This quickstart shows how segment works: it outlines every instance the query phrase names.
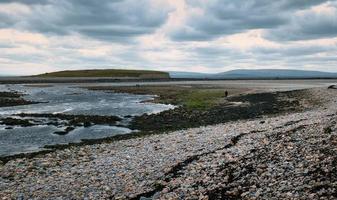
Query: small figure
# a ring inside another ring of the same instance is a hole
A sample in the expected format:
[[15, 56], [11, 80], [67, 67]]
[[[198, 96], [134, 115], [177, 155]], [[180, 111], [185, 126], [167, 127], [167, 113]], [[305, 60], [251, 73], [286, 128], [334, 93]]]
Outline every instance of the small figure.
[[228, 97], [228, 91], [226, 89], [225, 93], [225, 97]]

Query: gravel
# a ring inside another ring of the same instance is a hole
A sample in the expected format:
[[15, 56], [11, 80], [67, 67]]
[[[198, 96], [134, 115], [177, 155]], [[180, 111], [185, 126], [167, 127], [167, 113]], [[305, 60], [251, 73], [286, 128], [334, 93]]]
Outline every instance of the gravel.
[[5, 199], [337, 199], [337, 105], [337, 94], [335, 90], [319, 89], [313, 89], [313, 93], [322, 98], [324, 106], [303, 112], [270, 117], [266, 116], [260, 119], [250, 120], [242, 120], [234, 122], [184, 130], [163, 134], [109, 143], [72, 147], [32, 158], [14, 159], [5, 164], [0, 163], [0, 198]]

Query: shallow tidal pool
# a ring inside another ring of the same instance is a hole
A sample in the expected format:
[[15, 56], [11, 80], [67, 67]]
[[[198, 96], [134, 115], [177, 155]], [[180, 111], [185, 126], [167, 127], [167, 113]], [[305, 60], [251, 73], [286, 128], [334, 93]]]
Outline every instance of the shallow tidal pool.
[[[26, 94], [24, 98], [28, 100], [43, 103], [20, 106], [8, 107], [0, 107], [0, 118], [8, 118], [6, 117], [18, 118], [15, 114], [26, 113], [35, 113], [79, 115], [116, 116], [123, 118], [122, 122], [127, 123], [130, 116], [139, 116], [137, 115], [156, 113], [175, 108], [171, 105], [149, 103], [148, 101], [154, 98], [154, 96], [148, 95], [141, 95], [125, 94], [97, 91], [93, 91], [81, 88], [82, 84], [54, 84], [47, 87], [30, 85], [0, 85], [0, 91], [16, 91]], [[45, 145], [65, 144], [70, 143], [79, 142], [83, 139], [95, 139], [109, 137], [121, 134], [126, 134], [132, 131], [126, 128], [106, 125], [95, 125], [88, 127], [77, 127], [72, 131], [65, 135], [58, 135], [53, 133], [64, 130], [65, 127], [57, 127], [53, 125], [49, 125], [45, 122], [40, 124], [29, 127], [11, 126], [0, 125], [0, 156], [4, 156], [42, 150]], [[39, 121], [40, 119], [34, 120]]]

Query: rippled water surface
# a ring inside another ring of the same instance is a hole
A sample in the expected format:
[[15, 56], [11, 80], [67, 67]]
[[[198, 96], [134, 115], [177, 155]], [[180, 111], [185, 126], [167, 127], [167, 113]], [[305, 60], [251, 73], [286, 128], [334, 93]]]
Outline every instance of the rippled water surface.
[[[44, 103], [20, 106], [0, 108], [0, 118], [13, 117], [13, 115], [21, 113], [46, 113], [57, 114], [57, 113], [78, 115], [77, 114], [89, 115], [120, 116], [120, 117], [141, 115], [145, 113], [156, 113], [173, 108], [173, 106], [160, 104], [148, 103], [141, 103], [155, 98], [149, 95], [138, 95], [111, 93], [99, 91], [91, 91], [86, 89], [82, 89], [80, 85], [55, 84], [48, 87], [39, 87], [28, 85], [0, 85], [0, 91], [18, 91], [27, 94], [24, 98], [33, 101], [44, 102]], [[66, 135], [58, 135], [53, 133], [61, 128], [53, 126], [43, 125], [44, 126], [22, 127], [13, 127], [9, 130], [5, 129], [8, 126], [0, 126], [0, 156], [9, 155], [18, 153], [36, 151], [46, 145], [70, 143], [71, 142], [80, 142], [81, 139], [89, 139], [102, 138], [120, 134], [130, 133], [130, 129], [117, 127], [97, 125], [86, 128], [82, 127], [77, 128], [73, 131]]]

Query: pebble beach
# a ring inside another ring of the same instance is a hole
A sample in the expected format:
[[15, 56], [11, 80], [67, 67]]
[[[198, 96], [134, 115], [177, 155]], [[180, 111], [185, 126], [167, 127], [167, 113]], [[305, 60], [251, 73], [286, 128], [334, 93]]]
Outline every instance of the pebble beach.
[[261, 118], [249, 120], [242, 120], [209, 126], [189, 129], [166, 133], [107, 143], [79, 146], [75, 146], [30, 158], [24, 158], [14, 159], [0, 165], [0, 199], [7, 199], [337, 199], [337, 91], [324, 88], [312, 89], [312, 94], [321, 97], [322, 105], [302, 112], [283, 114], [275, 116], [265, 116]]

